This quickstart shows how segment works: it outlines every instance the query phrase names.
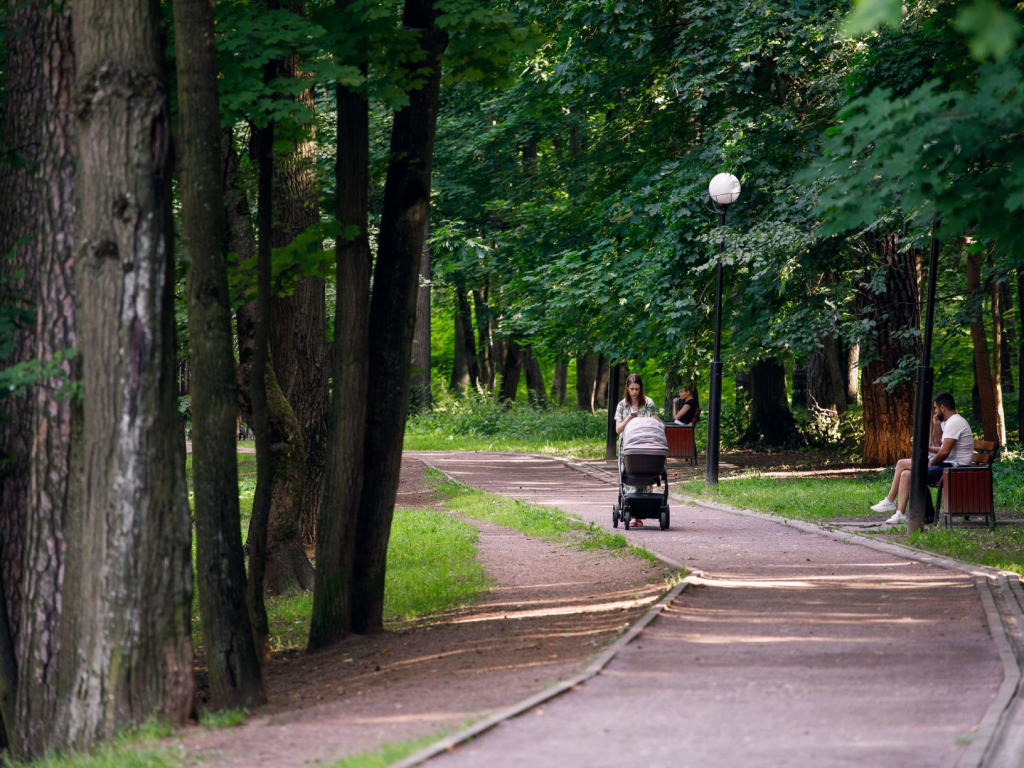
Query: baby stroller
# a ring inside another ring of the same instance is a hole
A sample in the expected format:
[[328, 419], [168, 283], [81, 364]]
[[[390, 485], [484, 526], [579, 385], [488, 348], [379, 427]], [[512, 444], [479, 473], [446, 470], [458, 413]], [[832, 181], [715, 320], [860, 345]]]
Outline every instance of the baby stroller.
[[[664, 426], [660, 420], [655, 418], [637, 418], [628, 423], [619, 441], [618, 460], [618, 472], [619, 478], [618, 501], [612, 508], [612, 526], [617, 529], [620, 519], [628, 531], [631, 519], [659, 519], [661, 530], [669, 529], [670, 511], [668, 501], [669, 489], [666, 470], [668, 447]], [[661, 491], [652, 493], [654, 485], [661, 487]], [[627, 491], [626, 486], [631, 486], [635, 489]]]

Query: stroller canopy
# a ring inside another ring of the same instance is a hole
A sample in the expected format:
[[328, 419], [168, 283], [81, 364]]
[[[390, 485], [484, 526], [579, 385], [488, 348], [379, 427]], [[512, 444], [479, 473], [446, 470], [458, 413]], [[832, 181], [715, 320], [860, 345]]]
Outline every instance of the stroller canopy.
[[667, 456], [668, 452], [668, 444], [664, 427], [660, 419], [652, 417], [639, 417], [630, 421], [626, 426], [621, 439], [620, 454], [624, 456], [641, 454]]

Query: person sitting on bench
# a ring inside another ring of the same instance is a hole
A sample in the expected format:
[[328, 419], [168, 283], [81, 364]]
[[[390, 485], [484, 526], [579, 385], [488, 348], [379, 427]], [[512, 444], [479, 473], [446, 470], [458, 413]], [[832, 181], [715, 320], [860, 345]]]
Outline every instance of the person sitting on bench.
[[700, 407], [691, 387], [687, 385], [683, 385], [679, 391], [679, 396], [673, 399], [673, 417], [676, 423], [683, 425], [691, 425], [695, 423], [700, 413]]
[[[927, 481], [930, 486], [942, 477], [943, 468], [949, 466], [969, 466], [972, 462], [974, 447], [973, 433], [966, 419], [957, 412], [954, 397], [947, 392], [935, 396], [933, 403], [933, 421], [941, 425], [942, 445], [928, 445], [929, 457], [927, 471]], [[876, 512], [895, 512], [886, 522], [891, 525], [907, 522], [905, 511], [909, 494], [911, 471], [911, 459], [899, 459], [896, 465], [894, 477], [889, 494], [870, 508]]]

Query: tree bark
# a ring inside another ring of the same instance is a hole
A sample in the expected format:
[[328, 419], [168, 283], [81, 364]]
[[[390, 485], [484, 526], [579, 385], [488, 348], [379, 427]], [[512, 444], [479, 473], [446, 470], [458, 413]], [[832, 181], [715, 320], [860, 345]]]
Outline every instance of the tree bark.
[[184, 476], [185, 456], [176, 403], [171, 197], [170, 128], [159, 5], [153, 1], [113, 5], [101, 0], [76, 0], [72, 29], [76, 44], [76, 128], [78, 152], [76, 274], [78, 338], [82, 357], [83, 391], [82, 470], [75, 501], [68, 507], [66, 540], [76, 544], [68, 549], [62, 600], [61, 647], [77, 650], [62, 656], [59, 671], [59, 706], [55, 747], [82, 749], [118, 730], [157, 715], [180, 724], [193, 712], [192, 651], [189, 632], [192, 589], [191, 531]]
[[785, 367], [775, 357], [756, 362], [750, 370], [751, 420], [743, 438], [743, 443], [754, 443], [772, 446], [781, 446], [791, 444], [797, 439], [796, 422], [790, 410], [786, 385]]
[[460, 276], [456, 275], [454, 283], [457, 311], [456, 317], [461, 326], [460, 337], [464, 346], [464, 357], [467, 369], [469, 386], [474, 389], [478, 388], [480, 379], [480, 370], [477, 355], [472, 322], [472, 313], [464, 281]]
[[[4, 367], [31, 360], [37, 355], [35, 334], [37, 317], [34, 306], [39, 288], [39, 277], [33, 240], [42, 204], [41, 180], [35, 170], [39, 160], [43, 110], [44, 3], [38, 1], [8, 4], [3, 121], [0, 143], [5, 156], [0, 164], [0, 276], [4, 281], [3, 304], [17, 306], [23, 316], [13, 338], [13, 351], [2, 363]], [[18, 643], [22, 600], [25, 524], [30, 494], [30, 458], [32, 439], [34, 393], [28, 392], [0, 399], [0, 569], [8, 610], [12, 642]]]
[[81, 413], [76, 400], [59, 390], [80, 378], [77, 362], [63, 354], [77, 346], [74, 299], [75, 133], [74, 116], [69, 107], [74, 87], [74, 62], [71, 13], [68, 5], [55, 5], [43, 18], [44, 55], [42, 62], [43, 90], [38, 177], [42, 186], [42, 202], [34, 246], [38, 268], [36, 341], [38, 357], [44, 361], [64, 358], [58, 365], [62, 377], [45, 378], [35, 390], [29, 513], [26, 520], [23, 593], [18, 660], [20, 679], [17, 700], [15, 748], [22, 757], [39, 757], [50, 747], [57, 709], [60, 650], [60, 622], [65, 552], [64, 523], [69, 505], [72, 467], [81, 464], [77, 451]]
[[993, 326], [992, 371], [994, 402], [996, 418], [996, 431], [998, 444], [1003, 447], [1006, 443], [1006, 430], [1002, 382], [1003, 363], [1002, 354], [1004, 341], [1003, 336], [1002, 313], [999, 288], [998, 284], [992, 284], [991, 289], [991, 310]]
[[528, 394], [532, 405], [541, 408], [547, 408], [547, 403], [542, 373], [539, 362], [533, 353], [532, 347], [525, 347], [523, 351], [523, 367], [525, 371]]
[[905, 355], [920, 356], [920, 338], [900, 338], [907, 330], [920, 328], [919, 286], [920, 282], [920, 253], [915, 250], [901, 250], [896, 235], [871, 235], [865, 237], [864, 250], [867, 264], [882, 263], [885, 270], [885, 291], [879, 294], [868, 293], [865, 286], [857, 296], [863, 317], [871, 323], [873, 329], [865, 341], [867, 355], [871, 361], [864, 370], [861, 394], [864, 407], [865, 443], [862, 461], [867, 466], [890, 465], [909, 454], [913, 422], [914, 383], [909, 380], [889, 389], [884, 378], [899, 365]]
[[499, 394], [499, 401], [511, 403], [515, 401], [518, 388], [520, 373], [522, 366], [522, 351], [520, 347], [515, 341], [510, 339], [507, 344], [501, 374], [501, 388]]
[[449, 391], [454, 392], [464, 392], [469, 385], [470, 378], [466, 355], [466, 346], [464, 340], [464, 327], [457, 304], [453, 319], [454, 326], [453, 339], [453, 360], [452, 371], [449, 383]]
[[597, 357], [593, 355], [578, 355], [576, 370], [576, 393], [577, 407], [582, 410], [588, 410], [594, 414], [594, 396], [596, 385], [597, 363]]
[[432, 409], [431, 380], [431, 258], [429, 240], [429, 214], [428, 216], [420, 265], [420, 276], [416, 308], [416, 316], [412, 360], [412, 377], [410, 395], [410, 410], [414, 412]]
[[810, 357], [802, 360], [797, 360], [794, 362], [792, 378], [793, 384], [792, 400], [794, 405], [807, 406], [809, 402], [808, 392], [809, 380], [811, 373], [809, 369], [812, 365]]
[[[337, 87], [336, 221], [356, 234], [350, 239], [338, 238], [335, 249], [337, 293], [333, 355], [333, 384], [329, 414], [328, 452], [316, 545], [317, 568], [309, 642], [311, 652], [339, 641], [352, 632], [352, 607], [356, 536], [363, 483], [369, 376], [370, 281], [372, 261], [368, 237], [369, 153], [369, 109], [364, 95], [341, 86]], [[335, 7], [339, 14], [345, 13], [355, 0], [337, 0]], [[427, 216], [420, 223], [420, 233], [425, 232]]]
[[975, 305], [970, 327], [973, 346], [975, 368], [981, 408], [981, 417], [984, 439], [988, 441], [999, 441], [999, 422], [995, 389], [982, 307], [984, 294], [981, 279], [981, 255], [968, 253], [967, 258], [967, 289]]
[[370, 314], [370, 335], [375, 341], [369, 356], [369, 391], [376, 402], [368, 413], [365, 449], [365, 474], [359, 516], [353, 585], [353, 630], [363, 633], [382, 629], [386, 557], [398, 483], [410, 382], [410, 356], [415, 310], [418, 268], [428, 210], [441, 70], [441, 57], [447, 45], [447, 34], [437, 27], [434, 0], [406, 0], [402, 22], [407, 30], [417, 30], [425, 58], [402, 65], [422, 79], [423, 87], [409, 94], [409, 105], [395, 113], [391, 139], [391, 160], [387, 171]]
[[843, 373], [839, 358], [839, 352], [837, 340], [833, 338], [826, 338], [822, 340], [823, 347], [811, 354], [807, 361], [807, 396], [809, 404], [813, 404], [819, 408], [841, 414], [847, 410], [847, 392], [843, 379]]
[[610, 370], [606, 360], [603, 356], [598, 356], [597, 363], [597, 370], [596, 374], [594, 404], [595, 410], [607, 408], [606, 398], [610, 375]]
[[472, 291], [476, 319], [478, 343], [478, 355], [480, 366], [481, 384], [489, 391], [494, 389], [494, 353], [491, 336], [491, 328], [490, 309], [488, 299], [488, 290], [486, 286], [482, 289]]
[[[1014, 356], [1017, 346], [1018, 334], [1014, 321], [1004, 322], [1001, 345], [1001, 379], [1004, 395], [1011, 394], [1016, 392], [1013, 370]], [[1017, 323], [1021, 322], [1019, 310], [1015, 315], [1012, 295], [1008, 281], [999, 284], [1001, 314], [1004, 319], [1016, 315]]]
[[[566, 401], [567, 389], [568, 359], [562, 355], [555, 358], [550, 394], [550, 398], [559, 405], [564, 405]], [[613, 398], [616, 393], [612, 393]]]
[[852, 343], [845, 349], [845, 369], [844, 378], [846, 389], [846, 399], [847, 405], [855, 405], [859, 402], [860, 390], [860, 347], [859, 343]]
[[1018, 396], [1018, 441], [1024, 444], [1024, 266], [1018, 265], [1016, 269], [1017, 287], [1018, 329], [1018, 354], [1017, 358], [1018, 372], [1017, 378], [1018, 386], [1017, 390]]
[[245, 567], [242, 549], [238, 491], [236, 418], [238, 411], [227, 266], [224, 214], [224, 172], [220, 154], [220, 122], [212, 0], [174, 0], [174, 12], [179, 109], [180, 185], [183, 235], [190, 265], [187, 275], [190, 358], [196, 369], [191, 385], [193, 438], [192, 443], [196, 559], [196, 574], [212, 704], [219, 708], [259, 705], [265, 701], [262, 677], [245, 599]]
[[[284, 395], [299, 422], [306, 461], [304, 491], [300, 500], [304, 540], [311, 542], [315, 539], [316, 519], [319, 511], [327, 446], [328, 385], [325, 281], [321, 278], [304, 276], [299, 278], [292, 295], [272, 298], [270, 345], [273, 369]], [[312, 123], [300, 135], [287, 137], [295, 142], [289, 151], [278, 153], [274, 160], [274, 196], [273, 247], [282, 249], [320, 221], [315, 132]], [[305, 78], [298, 55], [290, 54], [278, 61], [277, 77], [299, 79]], [[313, 88], [309, 86], [293, 99], [303, 103], [312, 114], [314, 108]], [[306, 17], [306, 3], [292, 0], [282, 6], [300, 17]]]

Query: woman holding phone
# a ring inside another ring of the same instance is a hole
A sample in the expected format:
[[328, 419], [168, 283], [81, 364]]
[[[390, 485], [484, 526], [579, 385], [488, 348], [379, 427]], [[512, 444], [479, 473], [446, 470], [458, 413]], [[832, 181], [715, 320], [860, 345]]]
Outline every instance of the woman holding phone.
[[657, 409], [652, 399], [645, 396], [641, 376], [634, 373], [627, 377], [623, 400], [619, 402], [615, 412], [616, 433], [621, 435], [627, 424], [635, 418], [643, 416], [650, 417], [657, 417]]

